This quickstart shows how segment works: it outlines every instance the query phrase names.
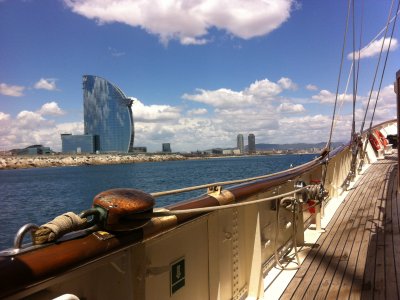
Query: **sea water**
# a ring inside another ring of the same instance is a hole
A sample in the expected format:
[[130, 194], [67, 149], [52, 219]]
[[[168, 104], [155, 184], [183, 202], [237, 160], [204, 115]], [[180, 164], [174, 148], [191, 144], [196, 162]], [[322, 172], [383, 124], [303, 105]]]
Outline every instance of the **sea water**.
[[[252, 156], [211, 159], [142, 163], [111, 165], [63, 167], [10, 170], [0, 170], [0, 250], [11, 247], [15, 234], [21, 226], [27, 223], [44, 224], [59, 215], [69, 211], [78, 213], [91, 207], [94, 196], [103, 191], [114, 188], [135, 188], [148, 193], [181, 188], [215, 182], [246, 178], [277, 172], [312, 160], [316, 156], [313, 154], [296, 155]], [[207, 191], [201, 190], [182, 194], [157, 198], [155, 206], [160, 207], [197, 196]]]

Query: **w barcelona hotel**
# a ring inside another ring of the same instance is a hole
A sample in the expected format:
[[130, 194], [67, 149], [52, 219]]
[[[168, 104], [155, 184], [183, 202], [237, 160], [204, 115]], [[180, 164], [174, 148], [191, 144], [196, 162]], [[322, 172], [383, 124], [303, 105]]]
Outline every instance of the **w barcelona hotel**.
[[62, 144], [62, 153], [125, 153], [132, 152], [134, 139], [134, 124], [131, 106], [134, 101], [132, 97], [128, 97], [116, 86], [101, 77], [89, 75], [83, 75], [83, 82], [84, 121], [84, 135], [61, 134]]

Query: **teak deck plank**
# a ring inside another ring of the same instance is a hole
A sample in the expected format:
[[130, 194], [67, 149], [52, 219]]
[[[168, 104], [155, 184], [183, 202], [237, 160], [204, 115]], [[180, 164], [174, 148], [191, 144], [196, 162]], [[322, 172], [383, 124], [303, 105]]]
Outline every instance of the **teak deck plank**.
[[372, 165], [362, 176], [340, 206], [329, 224], [317, 242], [317, 246], [312, 248], [294, 277], [282, 295], [280, 299], [400, 299], [400, 212], [400, 198], [397, 194], [397, 155], [393, 155]]

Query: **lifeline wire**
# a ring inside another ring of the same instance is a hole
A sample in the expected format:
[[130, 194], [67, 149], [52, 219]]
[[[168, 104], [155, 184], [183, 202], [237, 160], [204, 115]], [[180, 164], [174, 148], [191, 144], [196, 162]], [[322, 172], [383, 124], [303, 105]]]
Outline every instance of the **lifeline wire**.
[[[220, 182], [216, 182], [214, 183], [195, 186], [180, 189], [158, 192], [154, 192], [149, 194], [153, 197], [157, 197], [176, 194], [186, 192], [197, 190], [205, 188], [219, 186], [223, 186], [232, 184], [243, 183], [257, 180], [261, 179], [265, 179], [274, 176], [287, 172], [284, 169], [283, 171], [277, 172], [275, 173], [248, 178], [235, 180]], [[320, 159], [320, 157], [318, 157], [306, 164], [310, 164]], [[295, 170], [300, 167], [303, 167], [304, 165], [302, 166], [297, 166], [291, 169], [291, 170]]]
[[[158, 211], [148, 214], [151, 216], [162, 216], [177, 215], [181, 215], [195, 213], [203, 213], [226, 209], [233, 208], [255, 204], [278, 199], [284, 197], [289, 196], [302, 191], [309, 188], [309, 186], [308, 186], [282, 194], [266, 198], [244, 202], [237, 203], [224, 205], [220, 206], [206, 207], [189, 209], [179, 210], [170, 210], [162, 208]], [[145, 218], [149, 215], [144, 214]]]

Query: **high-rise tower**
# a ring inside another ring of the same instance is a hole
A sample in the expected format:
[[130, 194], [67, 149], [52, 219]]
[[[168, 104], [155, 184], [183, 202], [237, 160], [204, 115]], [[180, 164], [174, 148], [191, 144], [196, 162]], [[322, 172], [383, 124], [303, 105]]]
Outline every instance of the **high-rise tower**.
[[238, 134], [237, 137], [237, 147], [240, 151], [240, 154], [243, 154], [244, 152], [244, 139], [243, 134]]
[[92, 135], [96, 137], [96, 150], [103, 152], [131, 152], [133, 147], [134, 135], [134, 125], [131, 107], [133, 100], [125, 95], [119, 88], [102, 78], [90, 75], [83, 75], [84, 120], [84, 135]]
[[251, 133], [251, 134], [248, 135], [248, 152], [249, 154], [253, 154], [256, 153], [255, 139], [255, 135]]

